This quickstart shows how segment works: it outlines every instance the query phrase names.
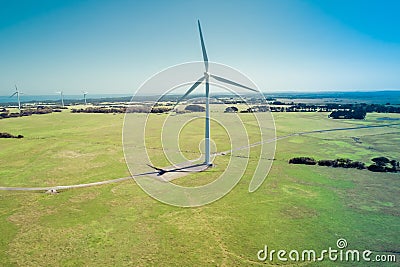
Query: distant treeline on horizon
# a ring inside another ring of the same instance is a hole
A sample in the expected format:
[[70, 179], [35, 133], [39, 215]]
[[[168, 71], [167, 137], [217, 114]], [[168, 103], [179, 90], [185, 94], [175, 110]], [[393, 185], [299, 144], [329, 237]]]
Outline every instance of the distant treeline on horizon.
[[[386, 91], [373, 91], [331, 92], [278, 92], [264, 93], [264, 95], [267, 100], [283, 99], [289, 99], [293, 100], [300, 99], [324, 99], [325, 103], [343, 101], [350, 103], [367, 103], [384, 104], [389, 103], [393, 105], [400, 105], [400, 90], [388, 90]], [[92, 103], [107, 102], [126, 102], [131, 101], [133, 95], [121, 94], [87, 94], [87, 101]], [[55, 103], [61, 101], [60, 95], [55, 94], [53, 95], [21, 95], [20, 99], [21, 103]], [[65, 104], [70, 104], [83, 102], [83, 95], [64, 95], [64, 100]], [[0, 105], [10, 105], [17, 104], [16, 97], [0, 96]], [[156, 95], [150, 95], [148, 96], [135, 96], [134, 101], [160, 101], [160, 96]], [[180, 97], [177, 95], [168, 95], [162, 97], [162, 101], [175, 101]], [[224, 94], [211, 95], [216, 98], [237, 97], [236, 95]], [[188, 98], [195, 98], [200, 97], [203, 95], [196, 94]], [[252, 97], [252, 95], [242, 95], [246, 97]]]

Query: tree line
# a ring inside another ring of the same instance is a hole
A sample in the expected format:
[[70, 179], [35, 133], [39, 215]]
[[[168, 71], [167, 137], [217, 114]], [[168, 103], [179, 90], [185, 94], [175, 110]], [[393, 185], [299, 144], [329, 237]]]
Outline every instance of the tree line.
[[39, 106], [35, 108], [28, 108], [24, 109], [19, 112], [10, 112], [9, 110], [3, 109], [1, 111], [0, 115], [0, 119], [13, 118], [17, 117], [30, 116], [34, 114], [40, 115], [44, 114], [48, 114], [54, 112], [61, 112], [61, 108], [56, 108], [45, 106]]
[[289, 160], [289, 164], [299, 164], [312, 165], [325, 166], [337, 168], [354, 168], [362, 170], [363, 169], [367, 169], [373, 172], [400, 172], [399, 162], [393, 159], [391, 161], [389, 158], [381, 156], [383, 157], [377, 157], [370, 159], [373, 163], [368, 166], [364, 163], [359, 161], [353, 161], [350, 159], [340, 158], [333, 160], [329, 160], [323, 159], [318, 161], [313, 158], [309, 157], [294, 157]]
[[24, 137], [23, 135], [13, 135], [9, 133], [5, 132], [0, 132], [0, 138], [15, 138], [20, 139]]
[[378, 113], [400, 113], [400, 107], [396, 107], [387, 105], [373, 104], [338, 104], [334, 103], [321, 105], [300, 103], [296, 104], [292, 102], [290, 106], [283, 106], [288, 105], [279, 101], [275, 101], [271, 103], [278, 106], [255, 105], [246, 109], [238, 111], [240, 110], [234, 106], [227, 107], [224, 112], [227, 113], [234, 113], [238, 112], [242, 113], [263, 112], [269, 112], [267, 111], [276, 112], [331, 112], [327, 117], [334, 119], [364, 119], [367, 113], [377, 112]]
[[[75, 109], [70, 110], [73, 113], [165, 113], [173, 110], [173, 107], [169, 106], [165, 106], [155, 105], [154, 106], [148, 105], [136, 105], [134, 106], [113, 108], [115, 107], [91, 107]], [[185, 107], [184, 112], [204, 112], [205, 108], [200, 105], [193, 104]]]
[[[370, 113], [374, 112], [381, 113], [400, 113], [400, 107], [396, 107], [391, 105], [373, 104], [359, 103], [361, 104], [346, 104], [330, 103], [321, 105], [313, 104], [298, 103], [298, 104], [291, 103], [289, 106], [271, 106], [270, 108], [272, 112], [328, 112], [341, 111], [361, 113]], [[281, 102], [277, 101], [272, 104], [279, 105], [289, 105]]]

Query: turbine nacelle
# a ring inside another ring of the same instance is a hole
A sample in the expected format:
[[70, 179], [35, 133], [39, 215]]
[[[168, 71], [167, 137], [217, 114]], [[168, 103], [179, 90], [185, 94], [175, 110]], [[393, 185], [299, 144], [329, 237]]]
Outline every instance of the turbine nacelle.
[[205, 79], [207, 79], [208, 80], [210, 76], [210, 74], [207, 70], [205, 73], [204, 71], [204, 75]]

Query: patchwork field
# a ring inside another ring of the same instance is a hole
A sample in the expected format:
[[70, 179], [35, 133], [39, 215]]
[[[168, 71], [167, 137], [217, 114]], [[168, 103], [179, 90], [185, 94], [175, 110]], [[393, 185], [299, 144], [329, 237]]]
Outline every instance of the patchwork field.
[[[346, 169], [288, 164], [289, 158], [297, 156], [309, 156], [318, 159], [333, 159], [343, 157], [370, 163], [371, 158], [381, 156], [400, 160], [400, 128], [398, 124], [386, 127], [331, 131], [307, 134], [308, 131], [357, 127], [362, 125], [397, 124], [400, 116], [395, 114], [368, 114], [365, 121], [327, 119], [327, 113], [274, 113], [277, 136], [289, 136], [277, 142], [274, 164], [264, 184], [254, 193], [247, 192], [252, 172], [256, 163], [257, 147], [251, 149], [248, 169], [238, 184], [228, 195], [209, 205], [197, 208], [178, 208], [163, 204], [149, 197], [133, 180], [101, 186], [63, 191], [56, 195], [28, 192], [0, 191], [0, 266], [247, 266], [251, 265], [318, 266], [355, 266], [355, 262], [291, 262], [273, 261], [259, 262], [256, 253], [266, 245], [271, 249], [299, 250], [314, 249], [318, 251], [336, 246], [337, 239], [346, 238], [349, 249], [370, 250], [377, 254], [395, 254], [400, 261], [400, 242], [398, 236], [400, 229], [400, 173], [375, 173], [364, 170]], [[7, 187], [53, 186], [93, 182], [129, 176], [123, 154], [121, 137], [124, 118], [122, 114], [73, 114], [65, 112], [0, 120], [0, 131], [24, 135], [24, 139], [0, 139], [0, 186]], [[180, 145], [187, 158], [199, 156], [199, 144], [203, 135], [203, 122], [193, 121], [194, 126], [182, 129]], [[206, 173], [192, 174], [173, 182], [184, 185], [198, 185], [210, 182], [222, 172], [228, 161], [229, 155], [216, 158], [217, 166]], [[231, 148], [223, 141], [227, 138], [223, 128], [212, 124], [212, 132], [218, 151]], [[240, 114], [253, 141], [258, 141], [258, 133], [251, 114]], [[159, 155], [159, 143], [149, 137], [153, 148], [150, 157], [161, 166], [166, 160]], [[154, 115], [154, 130], [165, 115]], [[371, 263], [367, 266], [393, 266], [397, 263]], [[288, 137], [295, 132], [304, 134]]]

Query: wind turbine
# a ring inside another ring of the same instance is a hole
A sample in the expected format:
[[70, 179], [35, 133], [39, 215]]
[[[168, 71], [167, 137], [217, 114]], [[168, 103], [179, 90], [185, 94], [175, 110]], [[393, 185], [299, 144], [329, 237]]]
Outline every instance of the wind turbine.
[[63, 91], [58, 91], [60, 92], [56, 92], [60, 94], [61, 99], [62, 107], [64, 107], [64, 102]]
[[16, 85], [15, 86], [15, 92], [9, 97], [14, 97], [12, 96], [17, 95], [18, 104], [18, 108], [21, 113], [21, 107], [20, 98], [20, 94], [22, 94], [18, 89]]
[[87, 104], [86, 95], [89, 93], [85, 91], [83, 91], [84, 103], [86, 106]]
[[202, 83], [205, 81], [205, 91], [206, 105], [205, 128], [205, 164], [212, 167], [212, 163], [210, 161], [210, 125], [209, 102], [209, 81], [210, 77], [218, 81], [228, 84], [243, 88], [255, 92], [259, 92], [252, 88], [243, 85], [225, 78], [209, 73], [208, 68], [209, 70], [208, 58], [205, 46], [201, 28], [200, 22], [198, 19], [198, 28], [200, 36], [201, 45], [205, 69], [204, 75], [197, 80], [186, 92], [176, 103], [175, 106], [180, 102]]

